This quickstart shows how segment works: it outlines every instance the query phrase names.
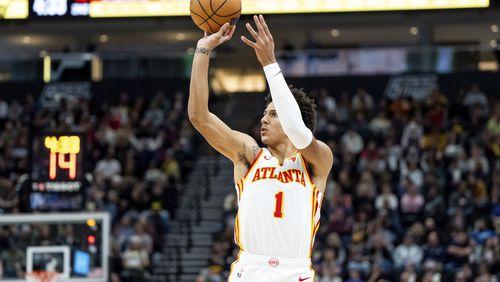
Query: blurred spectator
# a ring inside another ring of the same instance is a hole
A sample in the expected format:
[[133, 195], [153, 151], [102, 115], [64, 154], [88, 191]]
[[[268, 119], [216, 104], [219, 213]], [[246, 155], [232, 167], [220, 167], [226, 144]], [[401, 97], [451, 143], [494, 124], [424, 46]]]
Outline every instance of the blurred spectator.
[[342, 136], [341, 141], [342, 148], [343, 148], [348, 152], [352, 154], [357, 154], [361, 152], [364, 146], [364, 143], [362, 138], [360, 134], [353, 130], [349, 130]]
[[472, 84], [469, 91], [467, 93], [464, 98], [463, 103], [469, 110], [469, 112], [472, 112], [476, 107], [480, 110], [482, 114], [487, 114], [488, 110], [489, 102], [488, 104], [488, 99], [485, 93], [482, 92], [477, 84]]
[[442, 193], [439, 192], [437, 185], [431, 185], [428, 190], [425, 202], [424, 210], [424, 214], [426, 217], [430, 217], [434, 218], [440, 222], [443, 218], [445, 205], [443, 198]]
[[25, 254], [17, 245], [13, 238], [9, 239], [8, 247], [0, 251], [0, 266], [4, 273], [0, 272], [0, 278], [11, 278], [24, 277], [26, 259]]
[[382, 185], [382, 193], [376, 197], [375, 204], [376, 207], [379, 212], [379, 213], [383, 211], [390, 210], [397, 210], [398, 206], [398, 201], [399, 201], [395, 194], [393, 194], [391, 184], [387, 182]]
[[222, 274], [223, 270], [223, 266], [220, 262], [213, 260], [212, 260], [209, 266], [201, 270], [196, 280], [196, 282], [221, 282], [225, 281], [225, 280]]
[[355, 112], [363, 112], [367, 114], [370, 114], [373, 109], [374, 105], [373, 99], [371, 95], [363, 88], [358, 88], [355, 94], [352, 98], [351, 103], [351, 109]]
[[468, 243], [467, 233], [463, 231], [456, 231], [452, 233], [452, 240], [451, 244], [447, 248], [446, 271], [449, 273], [454, 273], [461, 268], [468, 262], [468, 258], [472, 251]]
[[405, 267], [409, 265], [420, 265], [423, 258], [423, 252], [422, 248], [415, 243], [413, 237], [408, 234], [403, 238], [403, 243], [396, 247], [393, 253], [393, 258], [395, 266], [399, 269], [403, 269]]
[[423, 250], [424, 252], [423, 259], [425, 263], [432, 262], [434, 266], [439, 267], [445, 260], [446, 256], [446, 252], [445, 247], [441, 244], [439, 236], [437, 232], [433, 231], [427, 235], [426, 243]]
[[0, 124], [1, 126], [6, 119], [7, 119], [9, 112], [9, 107], [8, 103], [4, 100], [0, 98]]
[[369, 127], [372, 133], [373, 133], [378, 137], [385, 137], [390, 131], [391, 125], [391, 121], [388, 119], [387, 114], [385, 111], [381, 111], [377, 113], [377, 114], [369, 123]]
[[122, 166], [118, 160], [114, 158], [114, 154], [112, 151], [108, 151], [105, 158], [97, 162], [95, 170], [95, 175], [98, 180], [110, 180], [114, 177], [115, 177], [119, 176], [122, 171]]
[[122, 254], [124, 270], [123, 276], [124, 276], [126, 281], [145, 281], [145, 272], [146, 268], [150, 265], [148, 253], [146, 249], [143, 244], [143, 240], [138, 236], [131, 236], [129, 242], [128, 247]]

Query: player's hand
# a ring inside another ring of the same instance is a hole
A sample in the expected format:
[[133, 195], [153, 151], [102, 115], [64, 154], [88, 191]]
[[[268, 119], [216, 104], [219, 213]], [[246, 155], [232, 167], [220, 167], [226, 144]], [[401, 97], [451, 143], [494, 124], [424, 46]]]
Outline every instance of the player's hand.
[[231, 39], [236, 27], [235, 25], [231, 25], [228, 23], [224, 23], [226, 24], [222, 25], [218, 32], [210, 34], [206, 32], [205, 31], [204, 37], [199, 40], [197, 46], [197, 47], [202, 48], [207, 48], [211, 50], [225, 42]]
[[275, 46], [272, 35], [262, 15], [256, 16], [253, 17], [257, 28], [256, 32], [249, 22], [246, 25], [246, 27], [255, 40], [255, 42], [248, 39], [244, 36], [241, 36], [241, 40], [248, 45], [254, 49], [258, 59], [262, 66], [265, 66], [276, 62], [274, 51]]

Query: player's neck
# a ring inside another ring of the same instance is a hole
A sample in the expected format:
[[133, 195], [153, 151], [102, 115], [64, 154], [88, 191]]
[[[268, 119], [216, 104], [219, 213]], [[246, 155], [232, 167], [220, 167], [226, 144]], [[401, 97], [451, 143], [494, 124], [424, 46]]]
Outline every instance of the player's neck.
[[285, 143], [280, 143], [276, 145], [268, 145], [267, 149], [271, 152], [272, 155], [280, 161], [280, 163], [284, 163], [282, 162], [287, 158], [293, 157], [297, 153], [297, 149], [290, 143], [292, 142], [283, 142]]

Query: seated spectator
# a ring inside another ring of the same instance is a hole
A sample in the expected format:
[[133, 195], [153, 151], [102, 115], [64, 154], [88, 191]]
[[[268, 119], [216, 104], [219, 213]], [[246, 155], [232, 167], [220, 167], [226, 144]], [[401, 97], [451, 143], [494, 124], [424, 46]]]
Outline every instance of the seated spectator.
[[385, 160], [383, 160], [383, 156], [381, 152], [381, 149], [377, 148], [377, 146], [374, 140], [370, 140], [365, 149], [363, 149], [359, 156], [358, 169], [360, 171], [368, 170], [374, 173], [378, 173], [382, 172], [385, 168]]
[[427, 239], [426, 244], [425, 244], [423, 249], [424, 253], [424, 262], [428, 262], [430, 261], [437, 265], [438, 266], [444, 262], [446, 255], [446, 251], [445, 247], [441, 244], [439, 236], [437, 232], [433, 231], [427, 235]]
[[26, 261], [25, 252], [20, 249], [17, 245], [13, 238], [12, 238], [7, 241], [9, 241], [8, 248], [4, 249], [5, 250], [0, 251], [0, 262], [1, 270], [3, 270], [3, 274], [0, 270], [0, 278], [24, 278], [24, 273]]
[[489, 164], [488, 160], [484, 155], [484, 153], [482, 149], [476, 144], [475, 144], [471, 147], [470, 154], [470, 158], [466, 161], [465, 165], [466, 167], [466, 171], [469, 172], [476, 173], [480, 175], [487, 175], [489, 172]]
[[130, 237], [129, 243], [127, 249], [122, 253], [122, 257], [124, 270], [123, 276], [125, 277], [126, 281], [145, 281], [145, 270], [150, 266], [149, 256], [147, 250], [142, 243], [143, 240], [138, 236], [134, 236]]
[[389, 210], [397, 210], [398, 206], [398, 199], [396, 195], [392, 192], [392, 188], [390, 183], [389, 182], [385, 182], [382, 186], [382, 193], [377, 196], [375, 200], [375, 205], [379, 213], [382, 211]]
[[422, 282], [429, 282], [442, 281], [441, 266], [440, 268], [439, 264], [431, 260], [427, 260], [423, 265], [423, 269]]
[[419, 191], [424, 183], [424, 175], [422, 171], [418, 166], [419, 159], [419, 155], [417, 147], [411, 146], [408, 150], [406, 157], [406, 159], [400, 162], [400, 178], [402, 183], [407, 177], [413, 184], [415, 184]]
[[461, 268], [468, 262], [468, 258], [471, 253], [471, 249], [469, 245], [468, 240], [467, 233], [463, 231], [456, 231], [452, 233], [452, 241], [450, 245], [448, 245], [446, 253], [447, 253], [446, 260], [447, 262], [445, 266], [445, 270], [449, 273], [454, 273]]
[[424, 198], [420, 192], [419, 194], [417, 187], [410, 181], [408, 181], [407, 192], [405, 192], [401, 198], [401, 202], [402, 222], [407, 226], [416, 221], [423, 209], [425, 202]]
[[472, 194], [468, 187], [467, 182], [463, 181], [460, 181], [456, 190], [452, 192], [449, 198], [448, 208], [447, 215], [453, 215], [459, 208], [467, 215], [471, 213], [473, 205], [472, 204]]
[[391, 127], [391, 121], [388, 119], [387, 114], [385, 111], [381, 111], [377, 113], [377, 114], [369, 123], [369, 128], [372, 133], [376, 136], [379, 137], [383, 137], [387, 135], [390, 131]]
[[356, 155], [361, 152], [364, 147], [364, 143], [362, 138], [360, 134], [353, 130], [349, 129], [341, 138], [341, 144], [343, 149], [352, 154]]
[[349, 272], [349, 276], [346, 282], [365, 282], [361, 278], [360, 272], [357, 270], [350, 270]]
[[319, 275], [318, 280], [317, 282], [341, 282], [343, 281], [342, 276], [342, 270], [340, 266], [336, 266], [332, 267], [323, 267], [321, 270], [321, 275]]
[[384, 238], [378, 235], [372, 242], [368, 250], [368, 254], [370, 255], [371, 261], [371, 266], [377, 266], [376, 270], [385, 275], [389, 275], [392, 271], [392, 257], [391, 253], [384, 243]]
[[403, 243], [396, 247], [396, 248], [393, 252], [393, 259], [395, 267], [399, 269], [399, 270], [403, 270], [407, 265], [420, 265], [423, 258], [423, 251], [421, 247], [414, 243], [414, 240], [412, 236], [408, 234], [406, 234], [403, 240]]
[[122, 171], [122, 166], [120, 162], [116, 159], [114, 157], [114, 152], [112, 151], [108, 151], [105, 158], [97, 162], [95, 169], [95, 175], [97, 179], [102, 180], [109, 180], [120, 175]]
[[[225, 281], [225, 279], [222, 274], [223, 270], [223, 264], [222, 262], [217, 260], [211, 259], [210, 264], [209, 266], [201, 270], [196, 280], [196, 282], [221, 282]], [[238, 275], [243, 275], [244, 271], [242, 269], [241, 273], [236, 274]]]
[[423, 126], [415, 120], [412, 120], [404, 127], [401, 139], [401, 144], [403, 148], [407, 148], [412, 145], [419, 145], [420, 141], [423, 136]]
[[495, 232], [489, 228], [488, 228], [486, 220], [483, 218], [479, 218], [475, 220], [474, 224], [474, 228], [470, 235], [471, 238], [477, 243], [481, 245], [484, 245], [486, 241], [490, 238], [495, 236]]
[[337, 265], [343, 265], [346, 259], [346, 252], [343, 246], [341, 239], [338, 234], [334, 233], [327, 234], [325, 248], [330, 249], [333, 251], [336, 266]]
[[362, 88], [358, 88], [355, 94], [352, 98], [351, 103], [351, 109], [355, 112], [363, 112], [369, 114], [372, 110], [374, 106], [373, 98], [372, 97], [366, 90]]
[[487, 96], [482, 92], [477, 84], [472, 84], [470, 88], [470, 89], [465, 96], [463, 101], [463, 105], [467, 107], [469, 109], [469, 113], [473, 108], [477, 107], [479, 108], [486, 114], [488, 109], [488, 105], [489, 105]]
[[436, 219], [437, 221], [441, 221], [443, 216], [444, 216], [444, 207], [445, 209], [442, 193], [439, 193], [438, 186], [436, 185], [432, 185], [429, 187], [429, 191], [425, 194], [427, 194], [425, 203], [424, 208], [424, 215], [427, 217], [432, 217]]
[[367, 250], [361, 240], [354, 240], [350, 245], [348, 252], [347, 261], [347, 268], [349, 272], [358, 273], [357, 277], [359, 280], [359, 273], [366, 275], [368, 274], [371, 268], [370, 262]]

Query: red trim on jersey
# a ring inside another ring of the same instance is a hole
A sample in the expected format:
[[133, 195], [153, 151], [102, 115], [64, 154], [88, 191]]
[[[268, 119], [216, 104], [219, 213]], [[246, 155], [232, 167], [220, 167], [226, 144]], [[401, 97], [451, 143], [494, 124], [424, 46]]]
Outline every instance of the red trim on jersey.
[[316, 187], [312, 180], [312, 179], [309, 173], [309, 168], [307, 162], [303, 156], [299, 153], [302, 164], [305, 170], [305, 173], [309, 182], [312, 185], [310, 186]]
[[242, 196], [243, 190], [243, 181], [241, 180], [237, 183], [238, 193], [238, 201], [240, 201]]
[[241, 179], [239, 180], [244, 182], [249, 174], [250, 174], [251, 170], [252, 170], [263, 153], [263, 148], [261, 148], [260, 151], [253, 161], [244, 177]]
[[243, 250], [242, 244], [240, 242], [239, 221], [239, 214], [237, 214], [235, 221], [234, 231], [235, 243], [239, 246], [240, 250], [244, 251]]
[[316, 192], [316, 188], [315, 190], [313, 186], [312, 194], [311, 211], [311, 230], [310, 247], [309, 258], [313, 257], [312, 256], [312, 252], [314, 240], [315, 216], [315, 209], [316, 197], [317, 193]]
[[[315, 216], [318, 209], [319, 205], [317, 199], [314, 206], [314, 214]], [[319, 191], [316, 189], [315, 188], [316, 192], [315, 194], [316, 198], [317, 198], [319, 194]]]

